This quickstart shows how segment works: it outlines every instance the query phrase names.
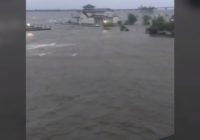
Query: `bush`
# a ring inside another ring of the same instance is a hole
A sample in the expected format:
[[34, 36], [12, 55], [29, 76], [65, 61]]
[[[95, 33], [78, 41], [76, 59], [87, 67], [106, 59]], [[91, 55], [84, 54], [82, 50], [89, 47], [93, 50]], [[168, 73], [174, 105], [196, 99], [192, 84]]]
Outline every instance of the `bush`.
[[168, 32], [172, 34], [173, 36], [174, 34], [174, 22], [169, 22], [165, 21], [163, 17], [157, 17], [159, 18], [155, 18], [152, 20], [152, 24], [148, 29], [147, 27], [147, 31], [151, 34], [156, 34]]
[[106, 22], [108, 23], [103, 23], [103, 27], [113, 27], [115, 25], [111, 22]]
[[143, 24], [146, 25], [150, 25], [150, 23], [151, 17], [147, 15], [144, 15], [143, 18]]
[[146, 31], [151, 34], [157, 34], [158, 33], [158, 29], [154, 27], [149, 27], [151, 28], [147, 28]]
[[106, 22], [108, 23], [103, 23], [102, 25], [104, 30], [109, 30], [111, 26], [112, 27], [115, 25], [111, 22]]
[[125, 25], [121, 25], [120, 28], [121, 31], [129, 31], [129, 30]]
[[164, 18], [160, 16], [159, 17], [152, 20], [152, 25], [153, 27], [159, 29], [157, 30], [161, 30], [161, 31], [165, 29], [165, 26], [166, 22]]
[[174, 22], [167, 22], [165, 25], [165, 29], [170, 32], [174, 32], [175, 26], [174, 27]]

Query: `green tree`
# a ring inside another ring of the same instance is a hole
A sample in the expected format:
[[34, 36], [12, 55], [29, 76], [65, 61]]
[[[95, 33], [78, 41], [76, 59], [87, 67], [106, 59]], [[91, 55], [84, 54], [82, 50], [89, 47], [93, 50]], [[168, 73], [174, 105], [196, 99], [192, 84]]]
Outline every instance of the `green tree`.
[[156, 28], [161, 31], [163, 31], [165, 28], [166, 23], [165, 19], [161, 16], [158, 17], [153, 19], [152, 22], [152, 27]]
[[137, 17], [134, 15], [130, 13], [129, 15], [128, 13], [128, 24], [130, 25], [134, 25], [137, 20]]
[[118, 23], [118, 25], [122, 25], [122, 21], [118, 21], [117, 25]]
[[149, 25], [150, 23], [151, 17], [147, 15], [144, 15], [143, 18], [143, 24], [145, 25]]
[[166, 20], [162, 17], [160, 16], [158, 17], [153, 19], [152, 21], [152, 25], [148, 28], [147, 27], [147, 31], [151, 34], [156, 34], [163, 31], [166, 32], [164, 31], [170, 32], [173, 36], [174, 34], [174, 22], [164, 21]]
[[165, 25], [165, 30], [172, 33], [174, 36], [174, 32], [175, 28], [174, 22], [167, 22]]

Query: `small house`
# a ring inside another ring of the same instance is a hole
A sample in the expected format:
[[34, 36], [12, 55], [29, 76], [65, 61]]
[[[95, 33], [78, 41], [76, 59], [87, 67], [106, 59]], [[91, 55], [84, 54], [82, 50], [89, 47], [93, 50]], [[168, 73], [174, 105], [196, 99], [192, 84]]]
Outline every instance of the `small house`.
[[98, 25], [102, 25], [105, 21], [107, 22], [111, 22], [115, 24], [120, 20], [118, 16], [116, 15], [112, 9], [106, 8], [95, 8], [95, 6], [89, 4], [85, 6], [84, 6], [82, 11], [80, 13], [78, 22], [80, 23], [78, 24], [85, 24]]

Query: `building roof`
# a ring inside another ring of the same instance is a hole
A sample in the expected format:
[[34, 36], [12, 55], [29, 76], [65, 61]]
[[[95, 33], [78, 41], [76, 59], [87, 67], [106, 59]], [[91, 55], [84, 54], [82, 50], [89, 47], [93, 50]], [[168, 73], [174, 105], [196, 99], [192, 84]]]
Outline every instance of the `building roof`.
[[88, 15], [87, 12], [83, 12], [84, 15], [88, 17], [97, 18], [106, 18], [104, 17], [108, 18], [112, 18], [111, 17], [104, 15], [96, 14]]
[[85, 9], [94, 9], [96, 7], [90, 4], [89, 4], [82, 7]]
[[94, 15], [91, 17], [98, 18], [112, 18], [110, 17], [103, 15]]
[[93, 9], [86, 9], [82, 10], [85, 12], [96, 13], [103, 13], [107, 11], [114, 11], [112, 9], [108, 8], [97, 8]]
[[87, 12], [84, 11], [82, 12], [85, 16], [90, 17], [87, 13]]
[[82, 11], [83, 14], [88, 17], [108, 17], [106, 15], [102, 15], [106, 12], [109, 11], [114, 11], [112, 9], [108, 8], [95, 8], [95, 6], [89, 4], [83, 7], [84, 9]]
[[114, 11], [109, 8], [94, 8], [96, 7], [90, 4], [87, 5], [83, 6], [83, 10], [81, 11], [88, 12], [100, 12], [98, 13], [109, 11]]

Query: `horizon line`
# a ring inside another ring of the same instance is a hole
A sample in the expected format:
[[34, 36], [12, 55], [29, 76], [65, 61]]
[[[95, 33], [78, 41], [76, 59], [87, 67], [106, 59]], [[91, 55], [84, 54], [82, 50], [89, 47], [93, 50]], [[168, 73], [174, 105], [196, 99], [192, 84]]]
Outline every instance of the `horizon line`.
[[[40, 9], [34, 8], [36, 9], [26, 9], [26, 11], [35, 10], [83, 10], [79, 8], [66, 9], [58, 8], [51, 9], [53, 8], [47, 9]], [[121, 10], [126, 9], [130, 9], [135, 10], [141, 8], [139, 7], [137, 8], [110, 8], [108, 9], [113, 9], [113, 10], [117, 9], [118, 10], [123, 9]], [[173, 6], [163, 6], [161, 7], [153, 7], [156, 8], [176, 8]], [[154, 6], [150, 6], [148, 7], [152, 7]], [[144, 7], [145, 7], [145, 6], [144, 5]]]

